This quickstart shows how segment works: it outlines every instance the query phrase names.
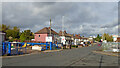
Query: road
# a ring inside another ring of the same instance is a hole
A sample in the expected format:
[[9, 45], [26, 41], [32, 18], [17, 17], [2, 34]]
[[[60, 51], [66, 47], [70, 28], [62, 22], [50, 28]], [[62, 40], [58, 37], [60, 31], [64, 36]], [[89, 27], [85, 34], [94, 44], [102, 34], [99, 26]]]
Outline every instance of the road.
[[78, 48], [70, 49], [66, 49], [61, 51], [53, 52], [42, 52], [35, 54], [28, 55], [24, 56], [17, 57], [3, 58], [2, 63], [3, 66], [118, 66], [118, 57], [113, 56], [109, 56], [95, 53], [91, 52], [99, 48], [99, 46], [95, 45], [96, 46], [86, 47]]

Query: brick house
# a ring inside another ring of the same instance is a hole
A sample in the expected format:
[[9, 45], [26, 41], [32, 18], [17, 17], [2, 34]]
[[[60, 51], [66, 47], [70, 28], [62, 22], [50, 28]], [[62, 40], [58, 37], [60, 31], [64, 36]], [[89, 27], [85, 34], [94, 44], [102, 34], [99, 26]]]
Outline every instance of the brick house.
[[117, 37], [117, 41], [115, 42], [120, 42], [120, 37]]
[[[35, 37], [35, 41], [40, 42], [46, 42], [46, 37], [50, 36], [50, 27], [46, 27], [36, 32], [35, 31], [34, 39]], [[56, 32], [52, 29], [51, 30], [52, 42], [54, 42], [58, 36], [58, 33]]]

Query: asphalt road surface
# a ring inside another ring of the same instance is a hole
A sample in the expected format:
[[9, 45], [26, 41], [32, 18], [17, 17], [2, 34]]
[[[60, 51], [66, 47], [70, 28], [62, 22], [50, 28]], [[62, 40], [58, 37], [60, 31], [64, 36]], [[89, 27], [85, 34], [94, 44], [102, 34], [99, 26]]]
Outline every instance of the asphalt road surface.
[[113, 56], [109, 56], [95, 53], [91, 52], [99, 48], [99, 46], [95, 45], [96, 46], [87, 47], [77, 48], [71, 49], [67, 49], [60, 51], [54, 52], [50, 52], [46, 53], [42, 52], [35, 54], [28, 55], [24, 56], [15, 57], [3, 58], [2, 61], [2, 65], [5, 66], [118, 66], [118, 57]]

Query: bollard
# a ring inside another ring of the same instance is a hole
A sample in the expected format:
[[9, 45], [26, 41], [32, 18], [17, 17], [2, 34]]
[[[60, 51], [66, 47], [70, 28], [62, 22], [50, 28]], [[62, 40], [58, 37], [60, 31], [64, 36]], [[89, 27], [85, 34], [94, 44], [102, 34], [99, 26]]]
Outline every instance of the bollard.
[[50, 50], [52, 50], [52, 42], [50, 42]]
[[8, 43], [8, 54], [11, 55], [11, 43]]
[[47, 46], [48, 46], [48, 42], [46, 42], [46, 51], [48, 49]]

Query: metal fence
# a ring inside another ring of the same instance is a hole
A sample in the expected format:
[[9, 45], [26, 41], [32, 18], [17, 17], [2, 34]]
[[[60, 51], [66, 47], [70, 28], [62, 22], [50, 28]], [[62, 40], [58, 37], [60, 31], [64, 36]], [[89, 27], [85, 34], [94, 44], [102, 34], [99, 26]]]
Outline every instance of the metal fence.
[[116, 42], [109, 42], [105, 43], [102, 43], [102, 47], [101, 45], [102, 51], [115, 52], [119, 52], [119, 47], [120, 43]]
[[[30, 42], [28, 42], [26, 43], [26, 42], [14, 42], [14, 43], [13, 42], [4, 42], [2, 43], [2, 47], [1, 46], [0, 57], [1, 55], [19, 55], [19, 54], [26, 54], [26, 53], [31, 53], [32, 50], [34, 50], [32, 49], [34, 45], [34, 46], [36, 45], [42, 48], [41, 50], [48, 50], [48, 49], [53, 50], [56, 49], [56, 48], [59, 49], [58, 47], [58, 44], [55, 44], [51, 42], [50, 43], [47, 42], [46, 43], [30, 43]], [[34, 47], [35, 49], [36, 47]], [[31, 48], [32, 47], [32, 48]]]

